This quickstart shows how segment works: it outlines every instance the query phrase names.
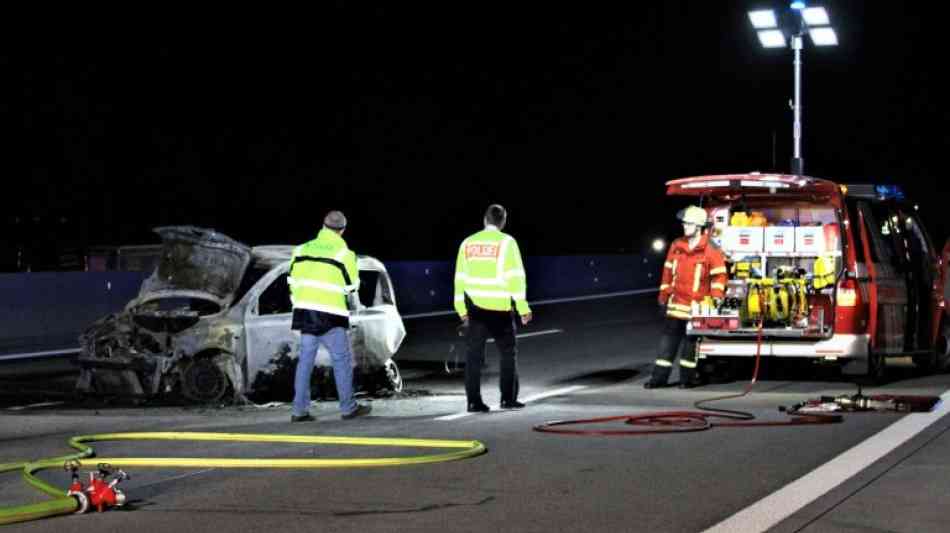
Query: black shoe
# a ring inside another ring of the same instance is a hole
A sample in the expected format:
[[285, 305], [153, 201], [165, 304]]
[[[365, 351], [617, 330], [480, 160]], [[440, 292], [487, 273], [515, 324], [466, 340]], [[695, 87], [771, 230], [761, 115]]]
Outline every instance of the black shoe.
[[502, 401], [500, 405], [502, 409], [520, 409], [525, 407], [524, 403], [516, 401]]
[[653, 382], [654, 381], [646, 381], [642, 386], [646, 389], [650, 389], [659, 388], [665, 385], [662, 384]]
[[692, 381], [688, 381], [686, 382], [680, 382], [679, 384], [679, 388], [684, 389], [689, 389], [697, 387], [703, 384], [700, 382]]
[[366, 405], [360, 404], [354, 411], [341, 415], [341, 419], [348, 420], [353, 419], [357, 417], [368, 415], [372, 411], [372, 407], [370, 405]]
[[467, 411], [471, 413], [486, 413], [490, 411], [490, 407], [483, 403], [472, 403], [468, 404]]
[[296, 415], [292, 415], [291, 420], [292, 423], [301, 422], [308, 422], [316, 420], [309, 413], [302, 415], [298, 416]]

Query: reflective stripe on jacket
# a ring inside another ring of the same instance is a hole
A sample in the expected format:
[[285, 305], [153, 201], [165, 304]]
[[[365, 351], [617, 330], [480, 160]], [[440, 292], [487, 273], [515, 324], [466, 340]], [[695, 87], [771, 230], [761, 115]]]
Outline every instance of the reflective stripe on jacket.
[[515, 239], [492, 226], [486, 226], [485, 230], [476, 233], [465, 239], [460, 246], [456, 263], [454, 298], [454, 308], [460, 316], [468, 315], [464, 299], [467, 294], [473, 304], [482, 309], [497, 311], [510, 311], [512, 300], [519, 315], [531, 313], [526, 297], [526, 280], [520, 250]]
[[303, 309], [341, 316], [349, 316], [346, 294], [358, 290], [359, 280], [356, 257], [339, 234], [323, 227], [315, 239], [297, 247], [292, 255], [290, 274], [288, 278], [292, 304], [295, 310]]
[[727, 277], [724, 254], [715, 244], [709, 241], [707, 235], [703, 235], [696, 247], [689, 249], [688, 239], [684, 237], [675, 240], [671, 245], [664, 264], [658, 300], [661, 305], [667, 305], [667, 316], [682, 319], [689, 319], [692, 302], [700, 303], [706, 295], [716, 298], [724, 298]]

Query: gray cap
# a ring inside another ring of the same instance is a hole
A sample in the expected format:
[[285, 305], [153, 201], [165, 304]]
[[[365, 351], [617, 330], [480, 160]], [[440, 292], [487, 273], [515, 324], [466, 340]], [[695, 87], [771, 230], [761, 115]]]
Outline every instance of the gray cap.
[[333, 210], [329, 212], [325, 217], [323, 222], [325, 227], [336, 230], [340, 230], [345, 229], [347, 222], [345, 215], [340, 211]]

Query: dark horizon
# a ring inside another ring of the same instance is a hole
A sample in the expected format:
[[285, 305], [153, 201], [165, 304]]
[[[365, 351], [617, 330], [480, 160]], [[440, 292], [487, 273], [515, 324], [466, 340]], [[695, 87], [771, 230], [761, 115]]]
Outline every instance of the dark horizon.
[[[78, 42], [52, 37], [0, 53], [10, 79], [3, 114], [14, 149], [7, 162], [8, 206], [3, 210], [4, 232], [25, 242], [52, 232], [83, 235], [87, 245], [156, 243], [151, 226], [188, 224], [211, 227], [249, 244], [298, 243], [313, 237], [326, 210], [342, 209], [352, 221], [348, 239], [354, 249], [385, 259], [451, 259], [459, 240], [476, 228], [488, 203], [502, 202], [511, 212], [510, 227], [527, 255], [637, 252], [653, 234], [668, 229], [675, 205], [663, 195], [665, 181], [691, 175], [788, 170], [791, 148], [792, 51], [761, 49], [745, 13], [762, 3], [669, 1], [647, 7], [562, 11], [430, 9], [383, 6], [327, 7], [299, 24], [230, 25], [123, 39], [92, 37]], [[947, 142], [939, 21], [914, 5], [840, 1], [810, 2], [828, 8], [839, 35], [839, 47], [819, 50], [806, 37], [803, 80], [803, 150], [806, 174], [844, 182], [899, 183], [919, 205], [939, 245], [949, 234], [936, 185]], [[37, 218], [54, 221], [48, 227], [22, 230]]]

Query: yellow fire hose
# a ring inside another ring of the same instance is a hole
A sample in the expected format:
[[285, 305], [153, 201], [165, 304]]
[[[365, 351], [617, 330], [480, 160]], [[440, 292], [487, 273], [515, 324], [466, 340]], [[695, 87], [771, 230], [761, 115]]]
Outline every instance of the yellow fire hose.
[[313, 444], [433, 448], [447, 448], [456, 450], [444, 453], [401, 457], [321, 459], [252, 459], [204, 458], [97, 458], [95, 464], [108, 463], [114, 467], [213, 468], [357, 468], [394, 466], [446, 462], [474, 457], [488, 451], [482, 442], [475, 441], [395, 438], [281, 435], [261, 434], [182, 432], [144, 432], [140, 433], [107, 433], [72, 437], [68, 444], [79, 453], [29, 462], [0, 464], [0, 473], [22, 469], [24, 481], [55, 499], [45, 502], [5, 508], [0, 508], [0, 525], [71, 513], [78, 511], [79, 503], [75, 498], [66, 495], [66, 490], [47, 484], [33, 475], [43, 469], [62, 468], [65, 461], [78, 461], [82, 467], [82, 460], [96, 456], [93, 448], [82, 443], [88, 442], [130, 440], [205, 441]]

